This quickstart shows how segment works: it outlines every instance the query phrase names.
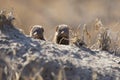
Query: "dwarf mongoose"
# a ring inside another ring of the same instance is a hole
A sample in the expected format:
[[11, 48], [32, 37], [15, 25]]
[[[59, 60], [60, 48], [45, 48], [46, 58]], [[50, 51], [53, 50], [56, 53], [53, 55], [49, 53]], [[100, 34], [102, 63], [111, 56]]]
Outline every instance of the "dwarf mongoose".
[[36, 39], [45, 40], [44, 37], [44, 28], [42, 26], [38, 25], [34, 25], [30, 31], [30, 37], [32, 37]]
[[56, 42], [58, 44], [69, 45], [69, 29], [68, 25], [62, 24], [60, 26], [59, 24], [56, 28], [56, 32], [54, 38], [54, 42]]

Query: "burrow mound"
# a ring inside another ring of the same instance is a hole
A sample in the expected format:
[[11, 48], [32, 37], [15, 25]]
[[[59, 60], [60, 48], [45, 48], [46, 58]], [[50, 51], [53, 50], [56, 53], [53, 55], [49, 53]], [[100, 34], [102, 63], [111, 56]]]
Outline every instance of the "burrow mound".
[[38, 40], [37, 39], [33, 39], [25, 35], [18, 29], [12, 24], [12, 20], [7, 17], [7, 16], [2, 14], [1, 16], [0, 14], [0, 73], [0, 80], [119, 80], [120, 78], [120, 65], [119, 61], [120, 61], [119, 57], [115, 56], [104, 51], [93, 51], [89, 49], [83, 47], [79, 47], [68, 45], [69, 46], [55, 44], [51, 42]]

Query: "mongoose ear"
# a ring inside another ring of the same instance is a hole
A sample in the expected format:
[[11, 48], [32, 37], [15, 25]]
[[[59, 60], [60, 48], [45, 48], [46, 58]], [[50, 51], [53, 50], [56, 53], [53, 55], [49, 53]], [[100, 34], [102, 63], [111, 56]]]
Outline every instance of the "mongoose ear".
[[58, 31], [59, 26], [56, 26], [56, 31]]

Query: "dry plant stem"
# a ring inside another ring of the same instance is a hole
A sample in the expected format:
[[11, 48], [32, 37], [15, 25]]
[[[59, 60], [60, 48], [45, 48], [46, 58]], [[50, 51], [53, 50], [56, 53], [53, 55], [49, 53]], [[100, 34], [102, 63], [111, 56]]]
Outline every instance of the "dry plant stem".
[[85, 34], [86, 34], [88, 38], [88, 42], [90, 45], [91, 37], [91, 36], [87, 29], [86, 24], [84, 24], [83, 28], [83, 32], [82, 39], [84, 42], [85, 38], [84, 40]]
[[59, 71], [58, 76], [58, 80], [66, 80], [66, 77], [65, 72], [63, 66]]

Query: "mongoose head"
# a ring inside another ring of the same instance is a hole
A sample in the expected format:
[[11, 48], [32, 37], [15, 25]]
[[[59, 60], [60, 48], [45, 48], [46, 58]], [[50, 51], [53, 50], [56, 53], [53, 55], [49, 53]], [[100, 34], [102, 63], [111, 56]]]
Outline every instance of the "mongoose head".
[[65, 45], [69, 45], [69, 29], [68, 25], [62, 24], [60, 26], [59, 24], [56, 28], [56, 36], [55, 34], [56, 38], [56, 43]]
[[30, 37], [32, 37], [36, 39], [45, 40], [44, 37], [44, 28], [42, 26], [38, 25], [34, 25], [30, 31]]

